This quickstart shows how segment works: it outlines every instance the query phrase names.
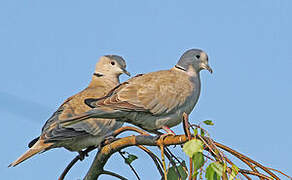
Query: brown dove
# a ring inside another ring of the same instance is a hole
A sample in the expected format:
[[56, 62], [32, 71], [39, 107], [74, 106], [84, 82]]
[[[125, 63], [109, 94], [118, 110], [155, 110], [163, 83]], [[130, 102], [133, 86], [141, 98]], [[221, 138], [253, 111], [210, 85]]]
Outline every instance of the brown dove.
[[74, 117], [69, 118], [61, 122], [62, 126], [66, 127], [93, 117], [112, 119], [110, 118], [117, 118], [117, 121], [127, 122], [135, 125], [150, 132], [155, 132], [160, 129], [164, 129], [167, 133], [172, 134], [174, 133], [168, 128], [178, 125], [183, 120], [183, 113], [189, 115], [197, 103], [200, 93], [201, 86], [200, 77], [200, 71], [206, 69], [212, 73], [212, 70], [208, 64], [208, 57], [206, 53], [199, 49], [190, 49], [183, 54], [176, 65], [169, 70], [164, 70], [150, 73], [134, 77], [112, 89], [104, 98], [88, 98], [84, 102], [94, 109]]
[[124, 73], [130, 76], [129, 72], [125, 70], [126, 66], [125, 60], [121, 57], [116, 55], [107, 55], [101, 57], [97, 64], [89, 86], [82, 91], [68, 98], [46, 122], [42, 129], [42, 132], [40, 136], [29, 143], [29, 150], [27, 151], [11, 164], [8, 166], [15, 166], [34, 155], [40, 152], [46, 151], [53, 148], [63, 147], [71, 151], [76, 151], [80, 152], [85, 148], [93, 146], [98, 146], [104, 139], [108, 135], [113, 131], [121, 127], [123, 123], [121, 122], [117, 122], [113, 119], [108, 120], [97, 118], [90, 118], [80, 123], [67, 127], [60, 127], [59, 122], [65, 119], [85, 112], [92, 109], [83, 103], [86, 98], [99, 98], [104, 96], [114, 87], [119, 84], [119, 76]]

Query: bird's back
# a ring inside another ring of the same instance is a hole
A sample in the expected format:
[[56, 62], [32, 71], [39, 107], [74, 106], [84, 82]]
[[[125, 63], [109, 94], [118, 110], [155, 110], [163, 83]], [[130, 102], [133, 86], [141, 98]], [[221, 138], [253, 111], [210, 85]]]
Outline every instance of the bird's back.
[[114, 120], [106, 120], [99, 118], [91, 118], [84, 121], [65, 128], [60, 126], [59, 123], [63, 120], [67, 118], [72, 117], [85, 112], [92, 109], [83, 102], [87, 98], [99, 98], [104, 96], [114, 85], [108, 85], [103, 82], [99, 82], [98, 86], [88, 87], [82, 91], [72, 96], [65, 101], [64, 102], [53, 115], [49, 118], [45, 124], [42, 129], [42, 133], [41, 137], [47, 142], [57, 142], [56, 146], [58, 146], [58, 140], [62, 147], [65, 144], [60, 141], [77, 138], [84, 136], [103, 136], [118, 128], [122, 126], [122, 122], [117, 122]]

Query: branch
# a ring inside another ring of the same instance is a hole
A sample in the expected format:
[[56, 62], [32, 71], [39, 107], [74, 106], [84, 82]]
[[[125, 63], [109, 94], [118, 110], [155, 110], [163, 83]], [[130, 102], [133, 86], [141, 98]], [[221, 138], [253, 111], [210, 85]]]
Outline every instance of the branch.
[[102, 174], [111, 175], [111, 176], [116, 177], [122, 180], [127, 180], [127, 178], [125, 178], [120, 175], [113, 172], [108, 171], [104, 170]]
[[280, 180], [280, 178], [278, 177], [267, 168], [263, 166], [257, 162], [242, 154], [222, 144], [215, 142], [216, 146], [217, 146], [232, 154], [241, 160], [245, 160], [254, 164], [258, 167], [260, 167], [262, 169], [277, 180]]
[[[124, 148], [131, 146], [143, 145], [154, 146], [158, 146], [158, 144], [157, 137], [151, 136], [139, 135], [137, 136], [130, 136], [123, 138], [117, 140], [101, 148], [100, 150], [97, 154], [87, 174], [84, 179], [87, 180], [95, 180], [102, 174], [104, 166], [112, 154], [113, 154]], [[168, 136], [162, 139], [159, 139], [161, 144], [162, 143], [167, 146], [169, 145], [182, 144], [186, 142], [187, 141], [187, 137], [183, 135], [179, 135], [177, 136]]]
[[[130, 163], [128, 164], [131, 169], [137, 178], [139, 180], [140, 180], [140, 178], [138, 174], [132, 165]], [[119, 153], [123, 158], [126, 162], [126, 158], [120, 150]]]
[[[84, 179], [87, 180], [96, 180], [99, 176], [103, 174], [107, 174], [112, 175], [118, 177], [114, 173], [109, 173], [103, 169], [109, 158], [115, 153], [121, 150], [130, 146], [137, 146], [145, 152], [151, 157], [163, 178], [163, 172], [161, 168], [161, 162], [158, 157], [145, 147], [142, 145], [150, 146], [154, 146], [158, 147], [163, 146], [166, 148], [171, 145], [179, 145], [183, 144], [189, 140], [190, 136], [189, 132], [185, 133], [188, 135], [167, 136], [163, 138], [157, 138], [157, 136], [150, 136], [147, 132], [134, 127], [123, 127], [113, 132], [112, 136], [116, 137], [118, 135], [126, 131], [133, 131], [143, 135], [132, 136], [116, 139], [113, 141], [107, 140], [104, 142], [96, 155], [94, 160], [91, 166]], [[252, 171], [241, 169], [238, 171], [248, 179], [252, 179], [246, 175], [253, 175], [258, 177], [262, 179], [271, 179], [270, 177], [264, 174], [258, 172], [255, 167], [259, 167], [272, 177], [278, 180], [281, 179], [272, 172], [270, 170], [276, 171], [285, 174], [280, 171], [270, 168], [266, 167], [244, 155], [224, 145], [214, 141], [210, 138], [205, 136], [196, 135], [196, 139], [201, 139], [206, 147], [205, 150], [208, 150], [213, 157], [221, 162], [227, 162], [232, 165], [234, 164], [217, 148], [222, 149], [238, 158], [252, 169]], [[62, 180], [70, 169], [80, 158], [77, 155], [66, 168], [58, 180]], [[170, 155], [166, 155], [170, 159], [175, 158]], [[126, 178], [122, 177], [119, 177], [121, 179]], [[195, 138], [192, 135], [191, 138]], [[286, 176], [290, 178], [287, 174]]]
[[162, 163], [158, 157], [148, 149], [144, 146], [141, 145], [137, 146], [141, 149], [151, 157], [155, 164], [161, 176], [163, 176], [163, 171], [161, 167], [162, 165]]
[[[59, 180], [63, 180], [69, 171], [75, 164], [77, 162], [79, 161], [77, 160], [81, 160], [81, 154], [80, 154], [76, 156], [67, 166], [63, 172], [58, 179]], [[95, 147], [90, 147], [85, 150], [80, 153], [82, 153], [86, 155], [87, 154], [93, 150], [97, 148]]]

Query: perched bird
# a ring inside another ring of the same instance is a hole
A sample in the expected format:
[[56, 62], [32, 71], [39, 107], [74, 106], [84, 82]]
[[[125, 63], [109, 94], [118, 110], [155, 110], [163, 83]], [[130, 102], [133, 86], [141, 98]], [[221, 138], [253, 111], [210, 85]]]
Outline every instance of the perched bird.
[[8, 166], [15, 166], [39, 152], [42, 152], [54, 148], [63, 147], [71, 151], [82, 151], [82, 149], [93, 146], [97, 146], [104, 140], [105, 136], [122, 126], [122, 122], [116, 122], [115, 120], [111, 119], [90, 118], [80, 123], [65, 128], [60, 126], [59, 122], [65, 119], [85, 112], [92, 109], [85, 104], [84, 103], [84, 99], [89, 98], [99, 98], [104, 96], [114, 87], [119, 84], [119, 76], [124, 73], [130, 76], [129, 72], [125, 70], [126, 66], [125, 60], [121, 57], [116, 55], [107, 55], [101, 57], [97, 63], [91, 82], [87, 88], [67, 99], [58, 109], [46, 122], [42, 129], [42, 132], [40, 136], [29, 143], [30, 149], [22, 155], [15, 161]]
[[155, 132], [160, 129], [164, 129], [169, 135], [174, 133], [168, 128], [178, 125], [183, 120], [183, 113], [190, 114], [197, 102], [200, 94], [201, 85], [199, 72], [204, 69], [205, 69], [212, 73], [212, 70], [208, 64], [208, 57], [206, 53], [199, 49], [190, 49], [183, 54], [176, 65], [169, 70], [158, 71], [134, 77], [112, 89], [104, 98], [90, 98], [85, 100], [85, 103], [94, 109], [74, 117], [69, 118], [61, 122], [62, 126], [66, 127], [93, 117], [106, 118], [116, 118], [117, 121], [128, 122], [150, 132]]

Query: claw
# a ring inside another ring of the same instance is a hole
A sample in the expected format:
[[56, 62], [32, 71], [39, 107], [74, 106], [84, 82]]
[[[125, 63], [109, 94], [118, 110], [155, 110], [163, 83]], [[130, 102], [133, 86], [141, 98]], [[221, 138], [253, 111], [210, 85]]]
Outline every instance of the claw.
[[170, 136], [175, 136], [176, 135], [170, 128], [166, 126], [162, 126], [162, 129], [166, 131], [166, 133], [161, 135], [160, 134], [160, 138], [164, 139], [165, 137]]
[[81, 160], [82, 162], [85, 158], [86, 157], [88, 156], [88, 153], [84, 151], [78, 151], [79, 155], [80, 162]]
[[102, 144], [101, 142], [98, 146], [98, 149], [100, 149], [104, 146], [106, 141], [111, 143], [112, 142], [116, 140], [116, 138], [114, 136], [110, 135], [108, 136], [106, 136], [102, 142]]

